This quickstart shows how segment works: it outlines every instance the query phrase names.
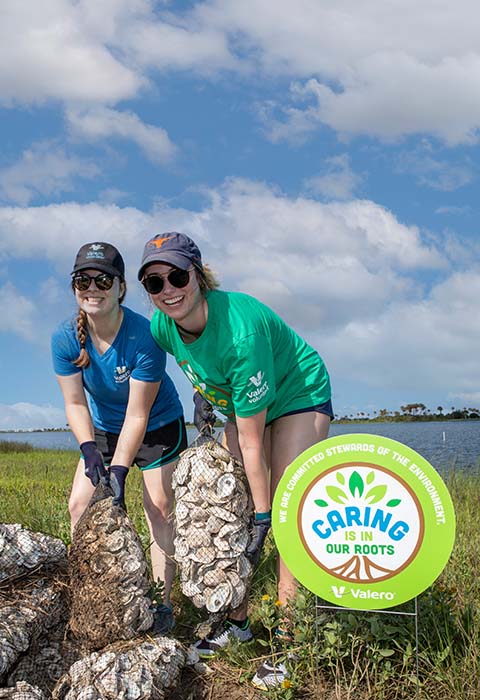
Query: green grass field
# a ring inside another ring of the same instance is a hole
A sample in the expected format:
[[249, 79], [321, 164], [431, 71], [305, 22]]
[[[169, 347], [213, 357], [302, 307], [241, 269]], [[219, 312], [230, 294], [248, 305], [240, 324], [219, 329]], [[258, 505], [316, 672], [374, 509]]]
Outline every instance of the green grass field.
[[[478, 523], [480, 504], [480, 473], [451, 473], [446, 480], [456, 509], [457, 535], [452, 557], [439, 579], [419, 597], [419, 688], [416, 687], [415, 640], [413, 619], [376, 613], [328, 612], [315, 609], [315, 597], [307, 591], [300, 592], [295, 610], [290, 611], [296, 627], [295, 648], [297, 656], [291, 679], [283, 688], [259, 695], [268, 698], [313, 698], [319, 700], [395, 700], [421, 698], [425, 700], [478, 700], [480, 696], [480, 529]], [[76, 454], [71, 452], [32, 450], [19, 444], [0, 443], [0, 522], [17, 522], [28, 528], [53, 535], [69, 543], [70, 538], [67, 502], [75, 466]], [[196, 683], [196, 695], [191, 688], [177, 698], [210, 698], [214, 700], [229, 696], [229, 700], [258, 698], [248, 683], [259, 658], [269, 652], [271, 636], [280, 613], [275, 600], [275, 553], [271, 539], [254, 577], [251, 593], [251, 619], [257, 642], [226, 651], [214, 666], [218, 672]], [[148, 538], [141, 502], [141, 475], [134, 469], [127, 483], [127, 510], [147, 548]], [[191, 642], [194, 626], [203, 616], [176, 589], [174, 597], [177, 621], [175, 632], [182, 641]], [[412, 610], [411, 603], [403, 607]]]

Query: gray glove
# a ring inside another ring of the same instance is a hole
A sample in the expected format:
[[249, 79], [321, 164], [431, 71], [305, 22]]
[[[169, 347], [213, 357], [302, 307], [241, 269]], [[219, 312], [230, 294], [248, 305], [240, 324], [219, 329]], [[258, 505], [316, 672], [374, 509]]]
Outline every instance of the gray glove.
[[212, 435], [216, 419], [216, 417], [212, 405], [204, 399], [202, 395], [197, 391], [195, 391], [193, 396], [194, 406], [194, 424], [201, 435], [206, 435], [204, 434]]

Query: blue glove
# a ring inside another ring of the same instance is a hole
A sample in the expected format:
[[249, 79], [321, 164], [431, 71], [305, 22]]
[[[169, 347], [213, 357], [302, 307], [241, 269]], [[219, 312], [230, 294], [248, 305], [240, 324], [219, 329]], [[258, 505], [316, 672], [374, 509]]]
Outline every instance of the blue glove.
[[206, 435], [204, 434], [212, 435], [216, 419], [216, 417], [212, 405], [204, 399], [200, 392], [195, 391], [193, 396], [194, 406], [194, 424], [201, 435]]
[[108, 484], [108, 476], [104, 464], [103, 455], [98, 449], [95, 441], [87, 441], [80, 444], [80, 449], [84, 458], [85, 475], [89, 478], [93, 486], [97, 486], [100, 481], [104, 484]]
[[125, 496], [125, 483], [129, 470], [126, 466], [111, 465], [109, 471], [111, 488], [113, 489], [114, 495], [112, 502], [114, 505], [118, 505], [126, 511]]
[[245, 552], [246, 557], [249, 559], [253, 566], [257, 565], [260, 559], [263, 546], [266, 537], [271, 526], [271, 510], [267, 513], [257, 513], [251, 524], [250, 533], [250, 539]]

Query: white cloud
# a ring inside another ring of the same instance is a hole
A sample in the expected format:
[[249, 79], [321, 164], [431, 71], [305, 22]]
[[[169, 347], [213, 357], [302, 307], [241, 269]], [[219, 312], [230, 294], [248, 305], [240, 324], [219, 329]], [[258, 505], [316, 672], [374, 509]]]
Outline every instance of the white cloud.
[[76, 134], [93, 141], [109, 138], [120, 138], [132, 140], [142, 149], [146, 157], [157, 163], [166, 163], [173, 159], [176, 152], [176, 147], [170, 140], [167, 133], [163, 128], [143, 123], [136, 114], [129, 112], [122, 112], [104, 107], [82, 109], [72, 108], [67, 110], [66, 115], [68, 124], [71, 130]]
[[208, 75], [227, 69], [243, 72], [242, 61], [234, 57], [230, 50], [227, 33], [221, 29], [217, 30], [206, 23], [198, 23], [191, 20], [187, 21], [169, 12], [164, 22], [145, 21], [137, 23], [135, 32], [126, 32], [124, 38], [124, 47], [135, 56], [135, 63], [143, 66], [160, 70], [187, 70], [195, 74]]
[[462, 273], [455, 273], [432, 289], [428, 296], [413, 303], [402, 301], [393, 304], [376, 318], [365, 324], [362, 319], [352, 320], [328, 340], [327, 346], [335, 369], [342, 371], [342, 379], [352, 381], [368, 372], [368, 384], [387, 390], [416, 387], [421, 391], [428, 387], [435, 387], [438, 394], [459, 396], [463, 392], [471, 392], [471, 388], [480, 385], [480, 367], [475, 353], [471, 350], [480, 344], [480, 328], [470, 320], [476, 317], [477, 298], [480, 291], [480, 272], [473, 270]]
[[100, 26], [92, 27], [84, 13], [84, 3], [67, 0], [44, 0], [40, 3], [22, 2], [15, 0], [3, 0], [1, 10], [0, 33], [0, 102], [5, 104], [40, 102], [45, 100], [90, 101], [106, 103], [134, 96], [145, 81], [134, 68], [125, 65], [107, 45], [105, 31], [99, 33]]
[[[292, 92], [290, 106], [285, 106], [283, 120], [272, 124], [272, 139], [299, 138], [324, 124], [343, 134], [365, 134], [386, 139], [395, 139], [407, 134], [433, 133], [450, 144], [476, 142], [480, 119], [480, 55], [474, 26], [480, 17], [478, 5], [471, 0], [462, 0], [454, 6], [447, 0], [405, 1], [400, 5], [392, 0], [379, 3], [375, 0], [360, 3], [350, 0], [337, 4], [312, 3], [308, 0], [285, 0], [273, 3], [268, 0], [249, 0], [239, 3], [234, 0], [214, 0], [197, 6], [194, 15], [236, 37], [248, 58], [253, 56], [264, 73], [290, 76], [301, 80], [300, 87]], [[302, 90], [313, 102], [307, 107], [295, 106]]]
[[50, 196], [74, 190], [76, 178], [93, 178], [99, 174], [99, 168], [89, 160], [67, 154], [64, 149], [50, 142], [45, 141], [36, 144], [23, 152], [21, 157], [15, 164], [0, 170], [0, 198], [25, 206], [38, 196]]
[[352, 171], [348, 154], [343, 154], [326, 159], [325, 164], [325, 173], [307, 179], [304, 183], [305, 188], [309, 191], [323, 196], [328, 199], [334, 199], [338, 200], [351, 199], [362, 181], [361, 177]]
[[442, 191], [450, 192], [470, 183], [474, 178], [474, 172], [469, 162], [461, 163], [456, 163], [451, 160], [440, 159], [431, 154], [432, 148], [426, 144], [414, 151], [403, 152], [398, 155], [396, 170], [400, 173], [408, 173], [414, 175], [419, 185], [426, 186]]
[[8, 282], [0, 288], [0, 307], [2, 311], [0, 315], [0, 332], [17, 334], [28, 340], [33, 340], [35, 336], [35, 329], [37, 317], [37, 310], [35, 304], [29, 299], [20, 295], [14, 286], [11, 282]]
[[18, 403], [9, 405], [5, 404], [0, 404], [0, 430], [28, 430], [42, 428], [56, 428], [65, 427], [66, 420], [64, 411], [53, 406], [49, 405], [37, 405], [25, 402]]

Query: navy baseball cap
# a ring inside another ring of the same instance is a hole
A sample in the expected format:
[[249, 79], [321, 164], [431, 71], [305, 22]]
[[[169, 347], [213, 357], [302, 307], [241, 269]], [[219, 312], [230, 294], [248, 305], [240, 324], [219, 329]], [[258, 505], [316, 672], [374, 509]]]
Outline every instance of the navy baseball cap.
[[83, 245], [78, 252], [76, 257], [72, 275], [82, 270], [89, 269], [99, 270], [99, 271], [124, 278], [125, 272], [124, 260], [119, 252], [113, 245], [103, 242], [96, 242]]
[[151, 264], [157, 262], [169, 264], [182, 270], [186, 270], [190, 268], [192, 264], [201, 270], [203, 270], [200, 250], [191, 238], [185, 234], [176, 232], [166, 232], [155, 236], [147, 242], [144, 249], [140, 268], [138, 274], [138, 279], [142, 280], [146, 267]]

